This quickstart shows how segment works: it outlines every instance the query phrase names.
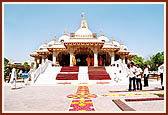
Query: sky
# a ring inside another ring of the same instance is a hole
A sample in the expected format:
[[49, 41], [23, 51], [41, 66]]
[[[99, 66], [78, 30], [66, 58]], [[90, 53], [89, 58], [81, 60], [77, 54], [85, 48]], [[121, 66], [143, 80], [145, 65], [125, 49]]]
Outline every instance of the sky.
[[30, 57], [30, 53], [34, 52], [37, 49], [43, 44], [46, 39], [48, 42], [52, 40], [53, 36], [56, 35], [57, 40], [63, 35], [65, 28], [69, 36], [71, 32], [73, 33], [80, 27], [81, 19], [82, 21], [81, 13], [84, 12], [86, 20], [88, 24], [90, 30], [100, 36], [100, 29], [102, 29], [105, 36], [112, 40], [112, 35], [117, 42], [123, 41], [124, 45], [126, 45], [132, 52], [137, 54], [137, 56], [141, 56], [146, 59], [158, 52], [164, 51], [164, 4], [5, 4], [4, 7], [4, 57], [11, 59], [15, 61], [22, 62], [29, 60], [33, 61], [33, 57]]

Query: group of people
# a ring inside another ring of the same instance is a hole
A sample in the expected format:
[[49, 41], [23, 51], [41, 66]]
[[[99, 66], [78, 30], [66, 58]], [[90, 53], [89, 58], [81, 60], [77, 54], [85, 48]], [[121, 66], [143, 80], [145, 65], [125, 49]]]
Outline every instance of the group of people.
[[[136, 89], [138, 90], [142, 90], [142, 85], [141, 78], [144, 77], [144, 87], [148, 87], [148, 78], [149, 74], [148, 67], [146, 64], [144, 67], [144, 71], [142, 71], [142, 70], [139, 65], [139, 64], [134, 65], [134, 63], [132, 62], [129, 64], [127, 64], [128, 69], [127, 73], [127, 77], [129, 77], [129, 91], [133, 91], [131, 90], [135, 91]], [[133, 85], [133, 90], [132, 87], [132, 83]]]
[[[90, 64], [94, 65], [94, 61], [93, 57], [91, 58], [90, 58], [89, 54], [87, 58], [86, 57], [87, 66], [90, 67]], [[72, 65], [75, 66], [76, 66], [76, 63], [81, 61], [79, 57], [76, 61], [75, 55], [73, 55], [72, 60]]]

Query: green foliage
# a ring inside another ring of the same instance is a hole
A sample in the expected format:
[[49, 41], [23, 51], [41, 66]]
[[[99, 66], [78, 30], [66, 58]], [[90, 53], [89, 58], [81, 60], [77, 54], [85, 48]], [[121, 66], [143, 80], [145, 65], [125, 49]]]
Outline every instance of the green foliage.
[[24, 66], [28, 66], [28, 62], [24, 62], [23, 66], [24, 64]]
[[5, 58], [4, 59], [4, 65], [6, 66], [8, 64], [9, 60]]
[[[164, 62], [164, 52], [158, 52], [158, 53], [150, 57], [150, 59], [144, 62], [144, 59], [141, 57], [139, 57], [137, 56], [131, 59], [137, 64], [139, 64], [142, 69], [144, 69], [144, 65], [147, 64], [149, 67], [149, 71], [157, 71], [159, 66], [163, 64]], [[158, 64], [158, 66], [155, 65]]]
[[[163, 64], [164, 60], [164, 52], [158, 52], [158, 53], [154, 55], [150, 58], [151, 62], [151, 69], [155, 71], [157, 71], [159, 66]], [[155, 65], [158, 64], [158, 67]]]
[[4, 59], [4, 75], [9, 75], [10, 71], [10, 69], [5, 66], [8, 64], [9, 60], [5, 58]]
[[144, 59], [141, 57], [139, 57], [137, 56], [131, 59], [137, 64], [139, 64], [142, 69], [144, 69]]

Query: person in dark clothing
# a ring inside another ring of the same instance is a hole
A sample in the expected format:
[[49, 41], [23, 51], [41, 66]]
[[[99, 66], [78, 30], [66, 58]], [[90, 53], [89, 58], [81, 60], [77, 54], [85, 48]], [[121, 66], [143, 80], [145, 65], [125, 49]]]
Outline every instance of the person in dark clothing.
[[145, 68], [143, 73], [144, 79], [144, 87], [148, 87], [148, 78], [149, 70], [148, 72], [148, 67], [145, 63], [144, 68]]

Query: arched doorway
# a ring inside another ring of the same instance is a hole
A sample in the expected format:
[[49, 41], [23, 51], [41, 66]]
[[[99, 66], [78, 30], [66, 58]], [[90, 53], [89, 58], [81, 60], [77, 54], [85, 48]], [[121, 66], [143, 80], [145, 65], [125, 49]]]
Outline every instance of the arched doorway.
[[116, 54], [115, 55], [115, 61], [119, 60], [120, 59], [120, 55]]
[[57, 57], [58, 58], [56, 58], [60, 65], [61, 66], [69, 66], [70, 64], [70, 59], [69, 61], [70, 57], [70, 54], [67, 52], [60, 52]]
[[53, 57], [52, 54], [49, 54], [48, 56], [48, 60], [53, 61]]
[[[98, 66], [109, 66], [111, 62], [111, 58], [108, 52], [104, 51], [100, 51], [98, 54]], [[101, 65], [100, 60], [102, 60], [102, 64]]]
[[88, 56], [89, 55], [91, 61], [90, 65], [93, 66], [95, 65], [91, 62], [94, 62], [93, 58], [94, 60], [94, 55], [93, 51], [89, 48], [77, 48], [74, 53], [75, 54], [76, 62], [76, 66], [87, 66], [87, 62], [86, 59]]

